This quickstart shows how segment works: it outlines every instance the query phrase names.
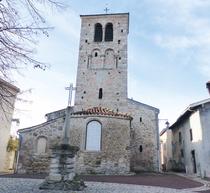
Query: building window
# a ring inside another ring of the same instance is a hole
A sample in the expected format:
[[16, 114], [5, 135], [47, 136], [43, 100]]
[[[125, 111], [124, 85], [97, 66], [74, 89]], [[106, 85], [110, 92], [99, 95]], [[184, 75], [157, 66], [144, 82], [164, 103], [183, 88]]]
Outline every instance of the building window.
[[142, 122], [142, 117], [140, 117], [140, 122]]
[[47, 139], [44, 137], [39, 137], [37, 140], [37, 154], [42, 154], [46, 153], [47, 143]]
[[112, 23], [108, 23], [105, 28], [105, 41], [113, 41], [113, 24]]
[[86, 137], [86, 145], [85, 149], [91, 151], [100, 151], [101, 149], [101, 124], [97, 121], [92, 121], [87, 124]]
[[142, 152], [143, 152], [143, 148], [141, 144], [139, 147], [139, 151]]
[[181, 156], [183, 159], [184, 155], [184, 151], [185, 150], [181, 149]]
[[190, 129], [190, 141], [194, 140], [193, 139], [193, 136], [192, 129]]
[[180, 131], [179, 133], [179, 142], [181, 145], [182, 141], [182, 136]]
[[102, 26], [100, 23], [96, 23], [98, 24], [95, 24], [95, 28], [94, 39], [95, 42], [101, 42], [102, 40], [103, 35]]
[[101, 87], [99, 90], [99, 99], [102, 99], [103, 95], [103, 91]]

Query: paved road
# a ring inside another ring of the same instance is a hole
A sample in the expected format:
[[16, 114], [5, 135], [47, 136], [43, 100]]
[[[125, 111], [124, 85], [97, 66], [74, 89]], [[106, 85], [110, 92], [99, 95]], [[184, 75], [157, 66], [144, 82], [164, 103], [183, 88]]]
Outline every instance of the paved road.
[[[157, 186], [171, 188], [179, 189], [192, 188], [202, 186], [202, 184], [198, 182], [182, 177], [176, 175], [168, 174], [147, 173], [142, 174], [130, 176], [98, 176], [100, 175], [94, 176], [90, 176], [92, 175], [86, 176], [82, 176], [82, 177], [85, 181], [102, 182], [107, 182], [123, 184], [133, 184], [138, 185], [153, 186]], [[0, 177], [19, 178], [25, 178], [44, 179], [46, 175], [26, 175], [15, 174], [11, 175], [4, 175]]]
[[140, 185], [153, 186], [157, 186], [171, 188], [180, 189], [193, 188], [197, 187], [202, 186], [202, 184], [198, 182], [190, 180], [186, 178], [174, 175], [160, 174], [143, 174], [145, 175], [125, 176], [85, 176], [82, 178], [86, 181], [105, 182], [109, 182], [123, 184], [131, 184]]
[[44, 180], [38, 179], [33, 179], [11, 178], [0, 178], [0, 193], [192, 193], [192, 191], [185, 190], [181, 190], [165, 188], [148, 186], [133, 185], [123, 184], [108, 183], [92, 182], [86, 182], [87, 188], [83, 191], [79, 192], [73, 191], [68, 192], [64, 191], [39, 190], [39, 186], [42, 182]]
[[[207, 187], [204, 187], [203, 184], [186, 178], [175, 175], [167, 174], [154, 174], [148, 173], [150, 174], [144, 174], [132, 176], [81, 176], [86, 182], [88, 186], [82, 193], [140, 193], [142, 192], [147, 193], [151, 192], [152, 193], [172, 193], [181, 192], [179, 193], [186, 192], [184, 193], [197, 192], [210, 193]], [[64, 192], [60, 191], [44, 191], [38, 189], [39, 185], [43, 180], [45, 176], [41, 175], [19, 175], [0, 175], [0, 193], [62, 193]]]

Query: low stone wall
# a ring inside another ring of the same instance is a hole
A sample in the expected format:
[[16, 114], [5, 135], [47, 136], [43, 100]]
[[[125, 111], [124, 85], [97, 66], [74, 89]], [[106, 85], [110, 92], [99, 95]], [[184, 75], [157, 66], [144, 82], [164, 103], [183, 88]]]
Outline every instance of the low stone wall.
[[[19, 154], [18, 167], [17, 173], [47, 173], [49, 172], [49, 168], [51, 152], [51, 147], [59, 143], [60, 143], [62, 137], [63, 131], [63, 125], [64, 119], [60, 118], [29, 128], [20, 131], [21, 139], [21, 146]], [[44, 137], [46, 140], [46, 151], [41, 153], [37, 153], [37, 142], [40, 137]]]

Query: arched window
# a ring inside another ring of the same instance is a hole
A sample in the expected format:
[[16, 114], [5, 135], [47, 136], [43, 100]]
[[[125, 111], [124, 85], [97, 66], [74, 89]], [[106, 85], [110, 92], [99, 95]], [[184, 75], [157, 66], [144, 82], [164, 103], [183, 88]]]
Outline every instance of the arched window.
[[108, 23], [106, 26], [105, 31], [105, 41], [113, 41], [113, 24], [112, 23]]
[[103, 35], [102, 26], [100, 23], [96, 23], [98, 24], [95, 24], [95, 28], [94, 39], [95, 42], [101, 42], [102, 40]]
[[92, 121], [87, 124], [86, 137], [86, 148], [85, 148], [86, 150], [95, 151], [100, 151], [101, 149], [101, 124], [97, 121]]
[[47, 141], [48, 140], [44, 137], [39, 137], [37, 140], [37, 154], [41, 154], [46, 153]]

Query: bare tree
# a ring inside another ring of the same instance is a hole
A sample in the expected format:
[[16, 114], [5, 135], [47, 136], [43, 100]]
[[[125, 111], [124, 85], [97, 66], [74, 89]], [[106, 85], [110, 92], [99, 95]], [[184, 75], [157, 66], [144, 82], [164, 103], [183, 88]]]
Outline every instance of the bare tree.
[[20, 68], [23, 64], [27, 65], [32, 64], [35, 68], [37, 67], [45, 70], [45, 64], [34, 59], [33, 55], [34, 51], [32, 46], [36, 41], [37, 34], [42, 33], [48, 36], [48, 31], [49, 27], [46, 27], [46, 23], [38, 8], [37, 8], [39, 4], [44, 4], [42, 5], [61, 7], [63, 4], [50, 0], [0, 0], [0, 76], [3, 76], [3, 78], [8, 78], [9, 71]]
[[[38, 34], [43, 34], [48, 36], [48, 31], [50, 28], [47, 24], [39, 9], [40, 5], [43, 6], [58, 7], [60, 8], [64, 6], [61, 2], [59, 2], [52, 0], [0, 0], [0, 78], [5, 80], [10, 81], [10, 73], [15, 70], [17, 71], [25, 65], [26, 66], [30, 65], [35, 68], [39, 68], [45, 70], [46, 66], [43, 62], [36, 60], [34, 56], [34, 45], [37, 41]], [[3, 108], [2, 104], [6, 103], [10, 108], [14, 108], [12, 103], [10, 102], [9, 98], [14, 97], [14, 94], [6, 87], [0, 80], [0, 108]]]

